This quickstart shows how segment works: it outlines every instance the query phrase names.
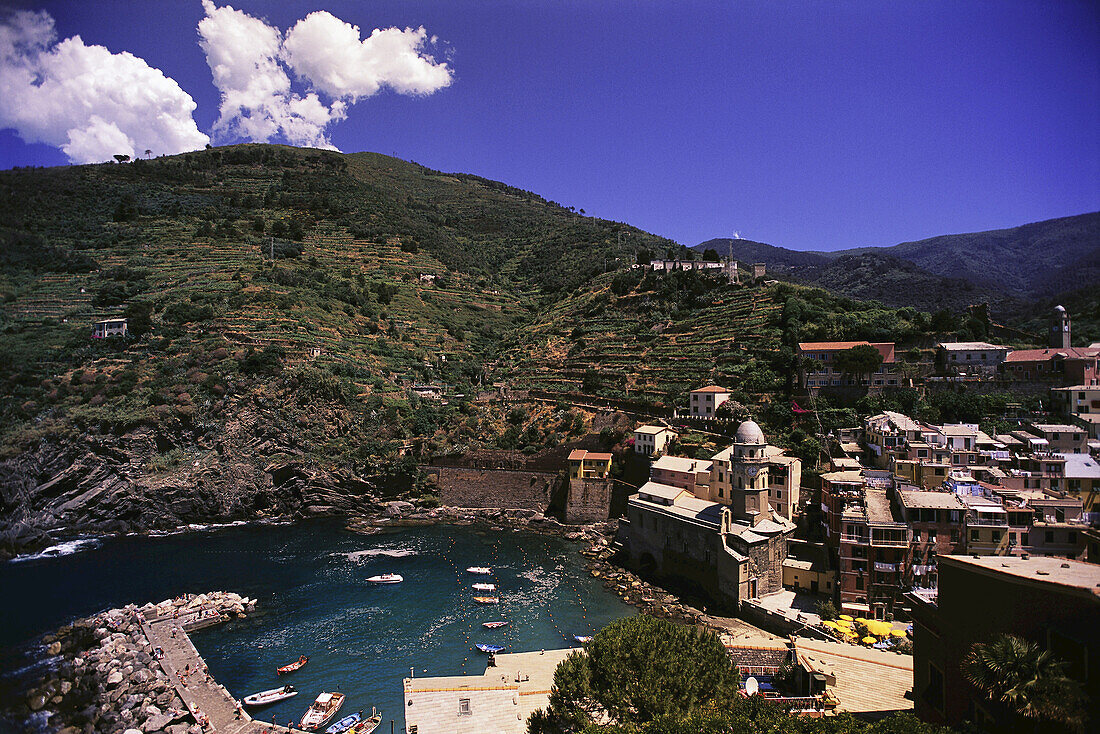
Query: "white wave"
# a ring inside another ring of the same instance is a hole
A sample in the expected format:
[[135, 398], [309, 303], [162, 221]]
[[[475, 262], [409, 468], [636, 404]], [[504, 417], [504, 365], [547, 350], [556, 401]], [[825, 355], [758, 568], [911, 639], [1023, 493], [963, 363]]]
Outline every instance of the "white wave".
[[97, 538], [79, 538], [48, 547], [36, 553], [18, 556], [10, 560], [14, 562], [27, 561], [49, 558], [55, 558], [73, 554], [85, 550], [89, 550], [99, 546], [101, 541]]
[[347, 558], [347, 560], [358, 563], [363, 560], [378, 556], [384, 556], [392, 558], [397, 558], [417, 555], [418, 551], [412, 548], [399, 546], [392, 548], [379, 548], [367, 549], [346, 553], [336, 554]]

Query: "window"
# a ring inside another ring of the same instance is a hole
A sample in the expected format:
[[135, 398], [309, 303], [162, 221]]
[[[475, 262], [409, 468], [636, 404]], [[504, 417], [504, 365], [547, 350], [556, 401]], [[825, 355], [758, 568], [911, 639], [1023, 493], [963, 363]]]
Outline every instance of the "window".
[[928, 685], [924, 692], [924, 696], [925, 702], [935, 710], [942, 712], [944, 707], [944, 677], [942, 672], [931, 663], [928, 664]]
[[998, 530], [992, 530], [992, 542], [999, 542], [1001, 538], [1001, 532]]
[[978, 542], [980, 537], [978, 530], [975, 529], [971, 531], [971, 539], [970, 537], [971, 542]]
[[1029, 535], [1026, 531], [1020, 534], [1020, 544], [1026, 546], [1029, 542]]
[[468, 698], [463, 698], [459, 700], [459, 709], [458, 711], [459, 715], [471, 715], [471, 700]]
[[856, 577], [856, 590], [864, 590], [864, 581], [862, 576]]

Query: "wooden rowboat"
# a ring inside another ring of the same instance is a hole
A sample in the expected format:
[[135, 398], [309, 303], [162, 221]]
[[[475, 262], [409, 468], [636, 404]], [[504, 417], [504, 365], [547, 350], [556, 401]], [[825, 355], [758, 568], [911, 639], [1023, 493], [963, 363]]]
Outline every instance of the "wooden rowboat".
[[488, 597], [476, 596], [472, 598], [476, 603], [483, 604], [499, 604], [499, 597]]
[[302, 655], [297, 661], [277, 668], [277, 674], [283, 674], [292, 672], [297, 670], [304, 666], [308, 662], [309, 658], [306, 656]]

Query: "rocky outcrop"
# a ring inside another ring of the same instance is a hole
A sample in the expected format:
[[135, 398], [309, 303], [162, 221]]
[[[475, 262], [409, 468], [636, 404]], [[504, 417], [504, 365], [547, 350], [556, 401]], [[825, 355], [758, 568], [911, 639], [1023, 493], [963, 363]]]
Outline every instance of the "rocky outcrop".
[[23, 708], [13, 713], [16, 719], [45, 718], [51, 730], [68, 734], [135, 730], [142, 733], [199, 734], [201, 729], [190, 715], [168, 676], [158, 662], [157, 652], [149, 642], [139, 622], [139, 613], [151, 618], [170, 615], [177, 610], [182, 614], [202, 609], [216, 617], [242, 616], [253, 608], [254, 602], [231, 592], [214, 592], [202, 595], [183, 597], [140, 608], [131, 605], [78, 620], [43, 638], [45, 654], [51, 658], [51, 673], [33, 684], [22, 696]]
[[[320, 470], [289, 458], [290, 448], [270, 438], [258, 441], [242, 430], [220, 432], [214, 440], [190, 434], [168, 438], [147, 427], [119, 436], [101, 436], [81, 441], [59, 437], [42, 441], [37, 447], [0, 463], [0, 558], [39, 549], [68, 535], [121, 533], [174, 529], [194, 523], [218, 523], [269, 518], [296, 518], [325, 514], [369, 513], [381, 509], [372, 483], [343, 473]], [[163, 469], [157, 460], [175, 450], [176, 465]]]

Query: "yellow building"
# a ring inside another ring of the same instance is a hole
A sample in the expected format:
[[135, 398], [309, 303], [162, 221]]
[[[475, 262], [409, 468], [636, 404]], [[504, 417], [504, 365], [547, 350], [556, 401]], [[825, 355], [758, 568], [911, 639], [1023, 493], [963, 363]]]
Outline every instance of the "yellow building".
[[607, 477], [611, 467], [612, 453], [599, 453], [578, 449], [571, 452], [568, 457], [570, 475], [570, 479], [602, 479]]

